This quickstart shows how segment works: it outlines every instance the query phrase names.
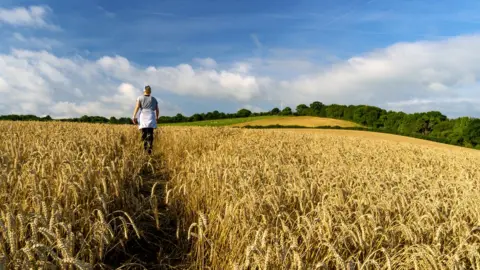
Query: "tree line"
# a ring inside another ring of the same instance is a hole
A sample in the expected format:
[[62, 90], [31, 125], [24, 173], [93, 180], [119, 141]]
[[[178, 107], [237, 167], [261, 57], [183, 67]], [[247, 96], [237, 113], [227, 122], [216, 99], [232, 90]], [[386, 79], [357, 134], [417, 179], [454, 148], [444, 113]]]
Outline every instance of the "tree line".
[[388, 111], [374, 106], [360, 105], [350, 105], [350, 106], [334, 104], [328, 106], [316, 101], [309, 105], [301, 104], [296, 107], [296, 115], [307, 115], [333, 118], [351, 121], [362, 125], [372, 130], [409, 136], [425, 138], [450, 144], [476, 148], [480, 150], [480, 119], [469, 117], [461, 117], [454, 119], [450, 119], [438, 111], [433, 111], [409, 114], [404, 112]]
[[[283, 109], [275, 108], [266, 112], [252, 112], [247, 109], [241, 109], [235, 113], [224, 113], [216, 110], [212, 112], [194, 114], [190, 116], [179, 114], [172, 116], [163, 116], [159, 117], [159, 123], [175, 123], [238, 118], [273, 115], [294, 116], [317, 116], [352, 121], [372, 130], [409, 136], [426, 138], [451, 144], [480, 149], [480, 118], [462, 117], [454, 119], [450, 119], [438, 111], [432, 111], [412, 114], [394, 111], [388, 111], [375, 106], [363, 105], [340, 105], [336, 104], [326, 105], [319, 101], [315, 101], [308, 105], [304, 104], [299, 104], [294, 112], [290, 106]], [[7, 115], [0, 116], [0, 120], [27, 121], [50, 121], [125, 124], [132, 124], [131, 119], [126, 117], [121, 118], [96, 116], [89, 116], [85, 115], [79, 118], [60, 119], [54, 120], [50, 116], [40, 117], [33, 115]]]

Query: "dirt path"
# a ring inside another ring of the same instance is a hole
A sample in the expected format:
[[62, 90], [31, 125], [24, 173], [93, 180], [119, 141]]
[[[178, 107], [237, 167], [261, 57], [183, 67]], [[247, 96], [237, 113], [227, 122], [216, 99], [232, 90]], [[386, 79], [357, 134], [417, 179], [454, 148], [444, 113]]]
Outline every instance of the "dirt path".
[[[138, 196], [133, 203], [143, 203], [145, 211], [141, 213], [135, 213], [134, 218], [135, 224], [141, 232], [141, 239], [134, 237], [130, 238], [121, 249], [117, 248], [107, 255], [106, 265], [107, 269], [116, 269], [120, 267], [124, 269], [183, 269], [188, 247], [180, 240], [176, 238], [177, 223], [175, 215], [169, 212], [164, 202], [166, 194], [165, 188], [170, 178], [168, 171], [161, 162], [162, 158], [159, 154], [152, 158], [153, 165], [155, 173], [148, 169], [142, 174], [143, 184], [140, 188]], [[155, 216], [155, 207], [157, 211], [158, 225]]]

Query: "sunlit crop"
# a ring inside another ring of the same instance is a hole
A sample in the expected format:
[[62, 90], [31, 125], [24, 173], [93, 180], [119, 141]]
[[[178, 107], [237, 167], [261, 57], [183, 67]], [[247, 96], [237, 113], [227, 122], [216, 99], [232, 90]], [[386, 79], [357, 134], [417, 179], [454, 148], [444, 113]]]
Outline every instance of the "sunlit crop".
[[249, 130], [185, 128], [164, 130], [162, 148], [169, 167], [175, 173], [168, 187], [168, 204], [178, 211], [186, 237], [194, 244], [192, 267], [200, 269], [208, 266], [214, 269], [351, 269], [458, 269], [462, 267], [480, 269], [480, 152], [458, 148], [427, 146], [363, 137], [332, 135], [327, 132], [321, 133]]
[[138, 143], [138, 131], [129, 127], [64, 123], [58, 123], [0, 122], [0, 261], [11, 269], [34, 269], [41, 266], [46, 267], [55, 265], [64, 269], [74, 266], [78, 269], [89, 269], [100, 266], [118, 251], [123, 250], [128, 240], [142, 237], [142, 233], [133, 220], [151, 207], [146, 208], [138, 194], [142, 180], [140, 176], [150, 162], [147, 156], [143, 154]]
[[180, 269], [351, 269], [480, 269], [480, 152], [451, 146], [445, 147], [429, 142], [402, 140], [390, 135], [350, 136], [358, 133], [343, 131], [248, 130], [228, 127], [162, 127], [156, 134], [154, 156], [143, 154], [139, 131], [133, 126], [60, 123], [0, 122], [0, 258], [8, 269], [36, 269], [40, 267], [56, 266], [60, 269], [110, 269], [123, 265], [123, 269], [161, 269], [176, 266]]

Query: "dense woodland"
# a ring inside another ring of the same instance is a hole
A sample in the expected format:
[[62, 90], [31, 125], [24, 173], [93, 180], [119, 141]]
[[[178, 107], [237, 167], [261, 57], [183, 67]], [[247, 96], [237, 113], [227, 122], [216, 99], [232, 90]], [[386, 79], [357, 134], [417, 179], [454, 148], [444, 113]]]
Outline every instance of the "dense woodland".
[[[350, 105], [350, 106], [334, 104], [330, 105], [326, 105], [316, 100], [308, 106], [305, 104], [299, 104], [294, 112], [291, 107], [287, 107], [282, 110], [275, 108], [268, 112], [254, 113], [246, 109], [242, 109], [235, 113], [225, 113], [217, 111], [205, 113], [198, 113], [188, 117], [181, 114], [173, 116], [160, 116], [159, 123], [173, 123], [198, 121], [271, 115], [278, 115], [313, 116], [326, 117], [346, 120], [355, 122], [364, 126], [370, 130], [423, 138], [437, 141], [445, 143], [475, 148], [480, 149], [480, 119], [468, 117], [462, 117], [454, 119], [449, 119], [440, 112], [436, 111], [409, 114], [402, 112], [388, 111], [374, 106], [362, 105]], [[122, 124], [132, 124], [131, 118], [117, 118], [113, 117], [107, 118], [99, 116], [83, 116], [79, 118], [62, 119], [54, 120], [50, 116], [42, 117], [38, 117], [34, 115], [8, 115], [4, 116], [0, 116], [0, 120], [29, 121], [57, 121], [99, 123]]]

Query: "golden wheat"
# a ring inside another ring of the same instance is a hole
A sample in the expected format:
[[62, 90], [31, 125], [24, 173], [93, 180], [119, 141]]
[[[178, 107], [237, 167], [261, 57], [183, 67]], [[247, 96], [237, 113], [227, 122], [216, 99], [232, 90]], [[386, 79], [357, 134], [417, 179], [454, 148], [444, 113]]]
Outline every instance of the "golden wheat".
[[166, 128], [162, 130], [161, 150], [171, 171], [172, 179], [168, 186], [166, 203], [177, 212], [184, 236], [189, 238], [193, 246], [190, 266], [199, 270], [205, 266], [217, 269], [456, 269], [480, 268], [480, 210], [480, 152], [457, 148], [445, 148], [391, 141], [330, 134], [326, 131], [321, 133], [291, 132], [268, 130], [245, 130], [229, 128]]
[[108, 252], [116, 248], [120, 242], [132, 237], [140, 237], [141, 234], [131, 216], [145, 210], [145, 205], [135, 201], [141, 182], [140, 176], [150, 160], [142, 151], [137, 130], [131, 127], [85, 124], [62, 123], [0, 122], [0, 254], [9, 269], [26, 269], [38, 267], [58, 266], [62, 269], [89, 269], [102, 267]]
[[[107, 268], [106, 261], [119, 249], [125, 249], [129, 240], [144, 239], [163, 230], [190, 246], [190, 257], [185, 268], [200, 269], [480, 269], [480, 169], [480, 152], [460, 148], [438, 147], [434, 144], [397, 140], [386, 136], [347, 136], [354, 133], [260, 130], [248, 130], [232, 128], [196, 128], [164, 127], [155, 138], [156, 151], [161, 153], [153, 157], [144, 156], [136, 128], [131, 126], [55, 123], [0, 122], [0, 260], [11, 269], [49, 268], [72, 269]], [[131, 261], [122, 267], [143, 268], [148, 263], [156, 269], [166, 262], [164, 251], [158, 251], [158, 263]], [[143, 176], [147, 170], [164, 170], [169, 179], [165, 191], [164, 179], [150, 179], [148, 186]], [[161, 201], [177, 219], [175, 227], [167, 230], [166, 213]], [[165, 248], [172, 239], [164, 232], [165, 239], [155, 244]], [[153, 231], [145, 232], [137, 222], [150, 222], [142, 227]], [[147, 250], [156, 243], [145, 243]], [[159, 167], [158, 158], [166, 168]]]

